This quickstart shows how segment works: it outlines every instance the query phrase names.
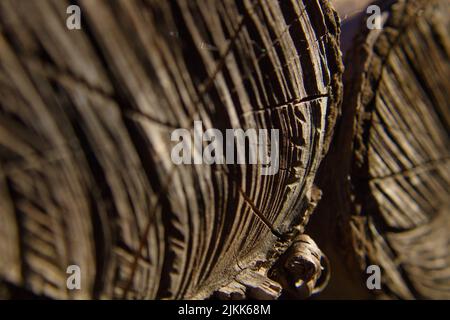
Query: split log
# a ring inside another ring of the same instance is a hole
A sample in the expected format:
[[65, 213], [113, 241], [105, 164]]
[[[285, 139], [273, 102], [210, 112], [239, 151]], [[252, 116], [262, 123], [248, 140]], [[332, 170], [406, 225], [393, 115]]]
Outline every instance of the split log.
[[330, 294], [356, 298], [370, 297], [366, 284], [366, 267], [374, 264], [381, 267], [382, 291], [375, 290], [379, 297], [408, 299], [419, 298], [450, 298], [450, 153], [449, 127], [450, 115], [448, 92], [450, 85], [450, 40], [448, 36], [450, 5], [447, 0], [412, 0], [408, 1], [381, 1], [383, 29], [370, 31], [365, 24], [346, 60], [345, 91], [342, 118], [338, 126], [336, 139], [321, 173], [321, 184], [325, 195], [316, 214], [321, 220], [313, 222], [311, 235], [327, 234], [327, 238], [318, 239], [318, 243], [329, 257], [336, 270], [332, 278]]
[[[277, 254], [274, 248], [285, 245], [295, 226], [302, 233], [314, 203], [313, 184], [317, 169], [329, 145], [341, 96], [341, 62], [338, 41], [339, 30], [336, 16], [326, 0], [258, 1], [131, 1], [81, 0], [82, 30], [66, 29], [66, 0], [27, 1], [1, 0], [0, 5], [0, 255], [0, 277], [12, 295], [21, 290], [33, 295], [54, 298], [203, 298], [238, 278], [242, 269], [251, 275], [263, 263], [269, 268]], [[192, 131], [193, 120], [201, 120], [205, 128], [280, 129], [279, 172], [272, 176], [262, 176], [260, 165], [175, 165], [171, 159], [171, 132], [178, 127]], [[81, 290], [68, 290], [66, 268], [73, 264], [81, 267]]]

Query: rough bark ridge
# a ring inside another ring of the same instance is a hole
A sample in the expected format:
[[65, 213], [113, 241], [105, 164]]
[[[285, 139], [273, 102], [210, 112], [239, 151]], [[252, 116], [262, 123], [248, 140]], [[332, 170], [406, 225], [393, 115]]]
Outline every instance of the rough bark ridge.
[[[448, 89], [450, 85], [450, 70], [449, 66], [450, 44], [448, 36], [450, 7], [447, 0], [413, 0], [409, 1], [389, 1], [383, 13], [383, 30], [368, 30], [366, 26], [346, 60], [347, 69], [344, 81], [345, 90], [343, 119], [339, 125], [339, 132], [324, 170], [332, 173], [324, 182], [333, 186], [323, 191], [331, 196], [318, 209], [322, 219], [328, 219], [324, 212], [328, 212], [328, 218], [337, 223], [330, 226], [340, 227], [341, 248], [346, 248], [346, 252], [342, 252], [350, 269], [357, 265], [365, 272], [367, 265], [376, 264], [382, 268], [382, 287], [384, 295], [391, 298], [450, 298], [450, 213], [449, 192], [450, 188], [449, 129], [450, 112], [448, 100]], [[338, 217], [329, 208], [331, 203], [337, 204]]]
[[[325, 0], [295, 1], [118, 1], [80, 0], [83, 20], [82, 31], [68, 31], [65, 26], [67, 0], [25, 1], [1, 0], [0, 5], [0, 193], [0, 277], [9, 284], [28, 289], [35, 294], [56, 298], [178, 298], [205, 297], [234, 279], [241, 269], [253, 268], [256, 261], [265, 261], [281, 235], [289, 233], [296, 224], [302, 230], [311, 211], [313, 182], [317, 168], [328, 147], [341, 96], [341, 72], [337, 18]], [[261, 176], [259, 165], [215, 165], [175, 166], [170, 158], [171, 149], [170, 134], [174, 128], [192, 129], [194, 120], [201, 120], [205, 128], [280, 128], [280, 172], [273, 176]], [[71, 264], [80, 265], [82, 272], [82, 290], [68, 291], [66, 287], [66, 267]]]

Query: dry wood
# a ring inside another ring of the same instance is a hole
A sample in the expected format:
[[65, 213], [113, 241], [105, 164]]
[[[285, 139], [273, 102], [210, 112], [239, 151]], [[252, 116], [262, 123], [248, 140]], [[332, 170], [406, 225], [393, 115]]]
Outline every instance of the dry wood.
[[[83, 17], [82, 31], [68, 31], [65, 26], [67, 0], [32, 1], [1, 0], [0, 8], [0, 276], [8, 285], [26, 289], [33, 294], [56, 298], [202, 298], [235, 280], [256, 272], [259, 263], [276, 258], [275, 244], [282, 246], [295, 225], [302, 232], [314, 202], [313, 183], [317, 169], [329, 145], [341, 96], [341, 67], [336, 16], [325, 0], [291, 1], [148, 1], [126, 0], [119, 1], [79, 0]], [[280, 128], [280, 172], [274, 176], [262, 176], [258, 165], [215, 165], [177, 166], [172, 163], [170, 134], [174, 128], [192, 128], [193, 120], [201, 120], [206, 128]], [[66, 267], [72, 264], [80, 265], [82, 272], [82, 290], [69, 291], [66, 287]], [[254, 283], [264, 283], [252, 292], [277, 292], [276, 287], [255, 277]]]
[[[333, 235], [339, 240], [341, 250], [329, 242], [321, 247], [326, 252], [341, 252], [336, 255], [330, 254], [332, 266], [342, 265], [340, 277], [351, 283], [358, 283], [360, 273], [354, 271], [357, 264], [364, 273], [368, 265], [375, 264], [382, 267], [382, 296], [393, 298], [450, 298], [450, 157], [449, 123], [450, 115], [448, 92], [450, 85], [450, 42], [448, 38], [450, 6], [447, 0], [412, 0], [408, 1], [387, 1], [383, 12], [384, 26], [383, 30], [368, 30], [365, 26], [346, 62], [345, 94], [342, 120], [339, 125], [338, 134], [325, 166], [321, 185], [330, 187], [324, 190], [326, 196], [319, 208], [320, 219], [331, 221], [320, 230], [324, 233], [329, 229], [340, 228], [341, 232]], [[355, 286], [349, 295], [362, 297], [364, 288]], [[341, 285], [335, 283], [335, 290]], [[359, 281], [363, 286], [365, 280]]]

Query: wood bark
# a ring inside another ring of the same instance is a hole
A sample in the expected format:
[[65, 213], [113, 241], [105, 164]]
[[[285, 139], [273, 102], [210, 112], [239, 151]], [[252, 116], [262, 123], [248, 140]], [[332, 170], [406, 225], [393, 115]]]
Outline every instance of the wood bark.
[[[268, 270], [296, 233], [302, 233], [319, 193], [313, 186], [315, 175], [330, 142], [341, 97], [341, 60], [338, 45], [339, 29], [336, 15], [325, 0], [291, 1], [127, 1], [80, 0], [83, 30], [68, 31], [65, 25], [67, 0], [25, 1], [1, 0], [0, 5], [0, 273], [0, 277], [12, 295], [20, 289], [31, 295], [53, 298], [206, 298], [222, 287], [229, 291], [235, 280], [250, 287], [255, 283], [258, 290], [237, 289], [251, 296], [264, 297], [265, 292], [276, 289], [271, 281], [257, 280]], [[171, 132], [178, 127], [192, 130], [194, 120], [201, 120], [205, 128], [280, 129], [280, 172], [273, 176], [262, 176], [260, 165], [175, 165], [171, 160]], [[80, 266], [82, 273], [82, 290], [68, 290], [66, 268], [74, 264]]]

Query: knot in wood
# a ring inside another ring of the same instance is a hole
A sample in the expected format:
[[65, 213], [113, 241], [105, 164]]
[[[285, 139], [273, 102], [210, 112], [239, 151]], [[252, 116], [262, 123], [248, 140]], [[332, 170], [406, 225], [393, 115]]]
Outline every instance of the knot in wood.
[[297, 298], [310, 296], [323, 290], [328, 283], [329, 275], [329, 271], [328, 260], [312, 239], [307, 234], [303, 234], [296, 237], [290, 246], [271, 270], [270, 275], [272, 278], [280, 283], [288, 296]]
[[284, 265], [285, 269], [295, 278], [301, 279], [307, 282], [312, 279], [315, 274], [321, 271], [320, 261], [322, 253], [317, 247], [314, 242], [310, 242], [307, 240], [311, 240], [308, 236], [304, 237], [304, 234], [302, 238], [293, 243], [291, 247], [288, 250], [286, 261]]

